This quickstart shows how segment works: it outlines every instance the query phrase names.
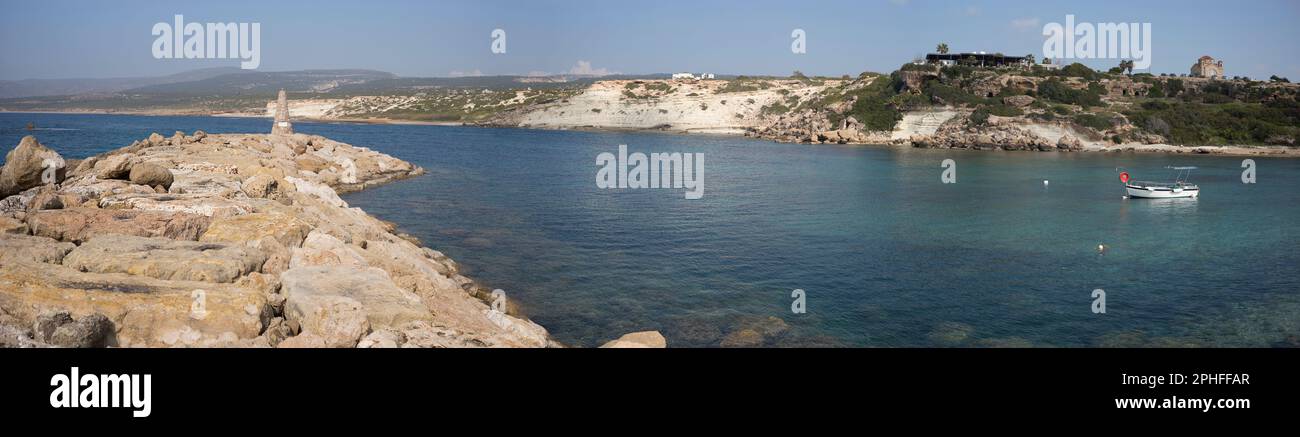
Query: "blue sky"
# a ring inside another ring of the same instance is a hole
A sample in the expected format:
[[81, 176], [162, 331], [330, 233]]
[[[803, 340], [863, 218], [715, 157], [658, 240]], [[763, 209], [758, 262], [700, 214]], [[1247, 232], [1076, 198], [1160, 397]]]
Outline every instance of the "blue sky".
[[[368, 68], [410, 76], [592, 72], [653, 73], [688, 71], [727, 74], [787, 74], [794, 70], [821, 75], [855, 74], [864, 71], [890, 71], [946, 41], [954, 51], [980, 51], [1042, 55], [1042, 25], [1063, 21], [1071, 13], [1081, 22], [1152, 22], [1153, 51], [1151, 71], [1185, 73], [1198, 56], [1208, 55], [1224, 60], [1228, 76], [1243, 75], [1263, 79], [1274, 73], [1300, 80], [1300, 2], [1294, 0], [1186, 1], [944, 1], [936, 0], [768, 1], [659, 0], [655, 1], [330, 1], [265, 0], [187, 1], [91, 1], [47, 0], [17, 3], [6, 0], [0, 18], [0, 79], [156, 76], [212, 66], [238, 66], [237, 60], [158, 60], [151, 55], [153, 23], [170, 22], [176, 13], [199, 22], [261, 22], [261, 70], [272, 71], [322, 68]], [[498, 27], [507, 31], [507, 54], [492, 54], [490, 33]], [[790, 52], [792, 29], [807, 31], [807, 54], [797, 55]], [[1084, 62], [1098, 68], [1114, 66], [1115, 60]]]

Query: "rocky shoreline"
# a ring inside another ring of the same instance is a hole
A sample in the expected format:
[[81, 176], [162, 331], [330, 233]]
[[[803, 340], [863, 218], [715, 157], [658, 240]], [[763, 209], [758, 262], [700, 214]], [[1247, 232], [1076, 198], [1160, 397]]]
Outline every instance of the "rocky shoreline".
[[396, 232], [395, 227], [350, 206], [337, 195], [424, 173], [419, 167], [381, 153], [311, 135], [209, 134], [199, 131], [189, 135], [179, 132], [168, 138], [155, 134], [132, 145], [84, 160], [66, 160], [29, 135], [7, 156], [0, 178], [0, 330], [0, 347], [559, 347], [544, 328], [517, 314], [511, 305], [492, 305], [490, 292], [463, 275], [455, 261]]

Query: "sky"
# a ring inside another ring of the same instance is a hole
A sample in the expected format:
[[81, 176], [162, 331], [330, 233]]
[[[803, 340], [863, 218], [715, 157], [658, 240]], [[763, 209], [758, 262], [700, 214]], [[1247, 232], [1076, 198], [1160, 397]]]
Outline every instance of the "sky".
[[[853, 75], [865, 71], [887, 72], [934, 49], [939, 42], [947, 43], [953, 52], [981, 51], [1042, 57], [1045, 23], [1064, 23], [1068, 13], [1079, 22], [1152, 23], [1152, 73], [1187, 73], [1194, 60], [1206, 54], [1224, 61], [1227, 75], [1263, 78], [1276, 74], [1300, 80], [1300, 0], [1183, 1], [941, 0], [774, 1], [768, 0], [550, 1], [259, 0], [192, 1], [0, 0], [0, 80], [161, 76], [199, 68], [240, 65], [237, 59], [154, 59], [153, 25], [183, 14], [187, 22], [244, 22], [261, 24], [260, 71], [343, 68], [376, 69], [410, 77], [488, 75], [708, 72], [719, 74], [786, 75], [796, 70], [812, 75]], [[799, 28], [806, 33], [806, 54], [791, 53], [791, 32]], [[506, 31], [506, 53], [492, 53], [493, 29]], [[1079, 60], [1096, 68], [1112, 68], [1119, 60]]]

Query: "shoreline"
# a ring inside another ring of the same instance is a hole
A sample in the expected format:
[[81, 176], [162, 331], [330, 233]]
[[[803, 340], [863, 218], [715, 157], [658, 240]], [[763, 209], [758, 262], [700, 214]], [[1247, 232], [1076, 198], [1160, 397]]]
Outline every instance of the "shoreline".
[[[690, 136], [702, 135], [749, 138], [789, 144], [823, 145], [819, 143], [781, 141], [773, 138], [751, 136], [742, 131], [736, 134], [735, 129], [721, 129], [709, 132], [695, 132], [670, 128], [654, 127], [637, 128], [631, 127], [570, 126], [525, 126], [472, 122], [441, 122], [380, 118], [342, 118], [336, 119], [302, 118], [299, 122], [331, 124], [400, 125], [427, 126], [452, 126], [486, 128], [499, 128], [550, 131], [567, 131], [613, 133], [655, 133]], [[1300, 158], [1300, 147], [1228, 145], [1198, 146], [1130, 143], [1107, 146], [1088, 145], [1073, 153], [1121, 153], [1170, 154], [1241, 157]], [[0, 113], [15, 114], [104, 115], [151, 116], [155, 117], [180, 116], [272, 119], [270, 116], [238, 113], [203, 114], [197, 113], [169, 113], [153, 111], [16, 111], [0, 110]], [[892, 144], [877, 142], [846, 142], [839, 145], [848, 145], [892, 148], [897, 147], [913, 147], [908, 140]], [[984, 148], [952, 148], [958, 150], [985, 150]], [[1003, 150], [995, 147], [987, 150]]]

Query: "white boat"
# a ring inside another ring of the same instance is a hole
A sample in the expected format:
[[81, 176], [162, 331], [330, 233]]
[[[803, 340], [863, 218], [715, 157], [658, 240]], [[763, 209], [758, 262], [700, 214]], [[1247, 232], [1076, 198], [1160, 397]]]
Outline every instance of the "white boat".
[[1134, 198], [1166, 199], [1173, 198], [1197, 198], [1199, 194], [1199, 186], [1188, 182], [1191, 171], [1198, 167], [1167, 167], [1178, 172], [1173, 182], [1127, 181], [1127, 173], [1122, 173], [1121, 180], [1124, 181], [1127, 197]]

